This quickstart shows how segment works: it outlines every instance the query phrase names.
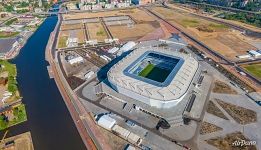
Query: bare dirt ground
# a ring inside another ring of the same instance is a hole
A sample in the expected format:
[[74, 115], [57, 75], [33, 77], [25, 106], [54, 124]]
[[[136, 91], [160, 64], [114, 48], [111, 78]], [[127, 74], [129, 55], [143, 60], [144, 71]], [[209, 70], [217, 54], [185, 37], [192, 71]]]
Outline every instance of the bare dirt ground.
[[222, 128], [210, 123], [204, 121], [201, 126], [200, 133], [201, 134], [203, 135], [209, 133], [215, 132], [221, 130], [222, 130]]
[[78, 29], [80, 30], [73, 30], [73, 32], [75, 32], [77, 36], [79, 43], [84, 43], [85, 41], [85, 37], [84, 30], [82, 29]]
[[[121, 25], [123, 26], [108, 26], [109, 29], [113, 37], [116, 38], [120, 39], [122, 41], [137, 40], [158, 28], [160, 28], [160, 24], [156, 20], [156, 18], [150, 15], [146, 12], [140, 9], [134, 8], [130, 9], [101, 12], [90, 13], [88, 12], [84, 13], [66, 14], [63, 15], [64, 19], [78, 19], [89, 18], [100, 17], [117, 16], [128, 15], [133, 19], [136, 24], [133, 26]], [[103, 41], [106, 37], [107, 39], [107, 35], [105, 31], [100, 23], [88, 23], [87, 26], [89, 34], [90, 39], [96, 39], [99, 41]]]
[[211, 101], [209, 101], [207, 108], [207, 110], [206, 111], [211, 114], [217, 116], [226, 120], [228, 120], [228, 119], [218, 107]]
[[84, 24], [62, 24], [60, 28], [60, 30], [71, 30], [78, 29], [82, 29], [83, 25]]
[[93, 18], [96, 17], [103, 17], [114, 16], [125, 15], [129, 15], [134, 18], [138, 21], [151, 21], [155, 20], [155, 18], [149, 15], [145, 12], [136, 8], [132, 8], [134, 9], [120, 10], [111, 11], [101, 12], [97, 12], [93, 13], [87, 12], [83, 13], [65, 14], [64, 13], [63, 17], [65, 20], [74, 19]]
[[150, 24], [136, 24], [132, 27], [124, 26], [110, 26], [109, 29], [112, 34], [114, 38], [117, 38], [121, 40], [121, 41], [136, 40], [144, 36], [149, 33], [154, 31], [156, 29]]
[[221, 20], [232, 23], [238, 25], [248, 28], [255, 31], [261, 32], [261, 29], [257, 27], [244, 23], [243, 23], [239, 21], [231, 20], [227, 20], [215, 17], [212, 16], [214, 16], [223, 12], [224, 11], [219, 11], [215, 10], [215, 13], [210, 15], [211, 14], [203, 13], [201, 12], [203, 11], [199, 11], [194, 9], [190, 7], [183, 7], [186, 5], [174, 4], [169, 4], [167, 5], [175, 9], [179, 9], [179, 10], [188, 12], [192, 13], [192, 12], [199, 15], [211, 17], [215, 19]]
[[[161, 7], [154, 7], [152, 10], [157, 13], [162, 17], [164, 18], [174, 25], [178, 26], [179, 27], [196, 38], [204, 43], [212, 49], [232, 60], [237, 60], [236, 56], [244, 54], [249, 50], [252, 49], [258, 49], [252, 45], [251, 46], [250, 40], [244, 40], [244, 36], [226, 26], [219, 24], [193, 16], [193, 17], [186, 12], [180, 10], [176, 10], [176, 11], [168, 9]], [[205, 29], [207, 30], [203, 31], [198, 29], [203, 29], [201, 28]]]
[[97, 126], [101, 131], [104, 135], [104, 136], [112, 148], [114, 150], [123, 150], [126, 144], [128, 144], [128, 142], [117, 136], [101, 127]]
[[238, 93], [227, 84], [221, 81], [217, 80], [214, 82], [214, 88], [211, 90], [215, 93], [219, 93], [232, 94], [236, 94]]
[[103, 40], [108, 38], [108, 37], [106, 32], [104, 28], [101, 23], [88, 23], [87, 25], [86, 23], [86, 28], [87, 28], [90, 39], [90, 40], [94, 40], [97, 39], [99, 41], [105, 41]]
[[[4, 140], [4, 141], [0, 143], [0, 149], [3, 150], [34, 150], [31, 136], [30, 132], [28, 132], [15, 136], [5, 139]], [[12, 141], [15, 143], [13, 145], [9, 146], [5, 146], [5, 143], [9, 142]]]
[[218, 104], [232, 117], [234, 117], [232, 118], [236, 120], [235, 121], [241, 124], [247, 124], [252, 123], [257, 121], [257, 116], [256, 112], [239, 106], [233, 104], [227, 103], [221, 100], [219, 100], [217, 99]]
[[240, 132], [236, 132], [234, 133], [227, 134], [225, 137], [220, 137], [212, 139], [207, 140], [207, 143], [216, 147], [221, 150], [255, 150], [257, 149], [256, 146], [242, 146], [236, 147], [238, 146], [233, 146], [232, 142], [239, 141], [243, 140], [248, 141], [250, 140], [248, 139]]
[[84, 43], [85, 41], [85, 36], [84, 31], [85, 30], [81, 29], [76, 30], [78, 29], [74, 30], [70, 30], [60, 31], [59, 33], [57, 47], [60, 48], [66, 47], [66, 42], [69, 37], [73, 34], [74, 35], [78, 38], [78, 42], [80, 43]]

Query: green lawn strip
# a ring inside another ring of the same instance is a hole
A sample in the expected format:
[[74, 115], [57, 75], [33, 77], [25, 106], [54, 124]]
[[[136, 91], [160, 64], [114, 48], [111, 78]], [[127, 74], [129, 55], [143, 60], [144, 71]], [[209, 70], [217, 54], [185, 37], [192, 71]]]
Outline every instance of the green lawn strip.
[[2, 114], [0, 116], [0, 130], [3, 130], [7, 128], [23, 122], [26, 121], [27, 121], [27, 117], [26, 113], [25, 106], [24, 104], [20, 104], [20, 105], [13, 108], [12, 109], [14, 117], [13, 120], [8, 120], [6, 116]]
[[213, 29], [216, 30], [228, 29], [229, 27], [223, 24], [210, 23], [208, 26]]
[[251, 74], [255, 76], [260, 79], [261, 79], [261, 64], [251, 64], [253, 65], [244, 66], [245, 69]]
[[153, 70], [155, 66], [152, 64], [148, 64], [139, 74], [139, 76], [145, 77]]
[[200, 25], [200, 22], [196, 20], [187, 19], [183, 19], [181, 22], [181, 24], [185, 27], [196, 27]]
[[7, 81], [8, 87], [8, 91], [14, 94], [18, 89], [17, 84], [16, 78], [17, 74], [16, 65], [12, 64], [5, 60], [0, 60], [0, 64], [2, 65], [1, 70], [0, 72], [7, 71], [8, 73], [8, 83]]
[[9, 26], [10, 25], [19, 20], [16, 18], [12, 18], [14, 19], [11, 19], [5, 22], [5, 25]]
[[67, 36], [62, 36], [64, 37], [60, 37], [58, 45], [58, 48], [62, 48], [66, 47], [66, 43], [68, 38]]
[[103, 29], [101, 27], [100, 30], [95, 34], [98, 36], [105, 36], [105, 33]]
[[0, 38], [9, 38], [17, 36], [19, 33], [20, 32], [12, 32], [8, 34], [7, 34], [4, 32], [0, 32]]

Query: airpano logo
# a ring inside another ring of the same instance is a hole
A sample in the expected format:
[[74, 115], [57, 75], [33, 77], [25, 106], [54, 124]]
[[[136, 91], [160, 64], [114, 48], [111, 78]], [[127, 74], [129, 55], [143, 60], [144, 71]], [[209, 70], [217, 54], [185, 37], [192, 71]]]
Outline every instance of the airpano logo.
[[238, 147], [249, 146], [256, 145], [256, 141], [253, 141], [249, 140], [251, 141], [245, 140], [237, 140], [233, 142], [232, 145], [233, 146]]

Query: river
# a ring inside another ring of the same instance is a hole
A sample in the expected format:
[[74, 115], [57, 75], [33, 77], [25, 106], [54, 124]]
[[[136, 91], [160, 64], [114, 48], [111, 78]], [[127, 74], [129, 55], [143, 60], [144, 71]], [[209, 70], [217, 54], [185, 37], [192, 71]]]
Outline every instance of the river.
[[[57, 17], [48, 17], [33, 35], [28, 40], [25, 46], [21, 50], [19, 55], [13, 60], [11, 62], [17, 65], [18, 74], [17, 78], [19, 86], [19, 89], [23, 98], [23, 102], [25, 103], [27, 112], [28, 121], [10, 128], [7, 137], [23, 133], [29, 131], [31, 132], [32, 137], [35, 150], [81, 150], [86, 149], [63, 100], [57, 87], [53, 79], [50, 79], [47, 70], [48, 62], [45, 61], [45, 48], [50, 34], [53, 30], [57, 21]], [[2, 138], [4, 131], [0, 131], [0, 138]]]

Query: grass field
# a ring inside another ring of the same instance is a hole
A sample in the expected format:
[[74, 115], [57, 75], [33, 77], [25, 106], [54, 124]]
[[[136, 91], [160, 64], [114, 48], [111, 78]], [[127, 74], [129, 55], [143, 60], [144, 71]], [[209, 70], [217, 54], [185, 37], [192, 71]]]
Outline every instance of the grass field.
[[13, 64], [9, 63], [9, 62], [4, 60], [0, 60], [0, 65], [2, 65], [1, 69], [0, 71], [2, 72], [7, 71], [8, 73], [8, 91], [14, 94], [15, 94], [18, 89], [17, 84], [16, 78], [17, 74], [16, 66]]
[[156, 65], [150, 64], [148, 64], [139, 74], [139, 76], [141, 76], [155, 81], [160, 82], [164, 82], [168, 75], [169, 75], [170, 71], [170, 70], [163, 69], [155, 66]]
[[[27, 120], [26, 112], [25, 107], [25, 105], [23, 104], [21, 104], [17, 106], [13, 108], [12, 107], [12, 112], [4, 115], [5, 114], [0, 115], [0, 130], [2, 130], [15, 125], [23, 122]], [[10, 115], [12, 116], [12, 120], [9, 120], [7, 116], [11, 116]]]
[[62, 48], [66, 47], [66, 43], [68, 38], [67, 36], [62, 36], [64, 37], [60, 37], [59, 40], [58, 44], [58, 48]]
[[16, 18], [14, 18], [9, 20], [4, 24], [8, 26], [12, 24], [17, 21], [19, 20]]
[[245, 66], [242, 67], [245, 69], [251, 74], [259, 79], [261, 79], [261, 63], [259, 64], [253, 64]]
[[88, 31], [89, 37], [92, 40], [97, 39], [99, 41], [105, 41], [103, 40], [108, 38], [108, 37], [106, 32], [104, 28], [101, 23], [90, 23], [86, 24], [86, 26]]
[[20, 32], [0, 32], [0, 38], [9, 38], [17, 36], [19, 33]]
[[139, 76], [146, 77], [147, 77], [149, 73], [153, 70], [155, 66], [152, 64], [148, 64], [139, 74]]

